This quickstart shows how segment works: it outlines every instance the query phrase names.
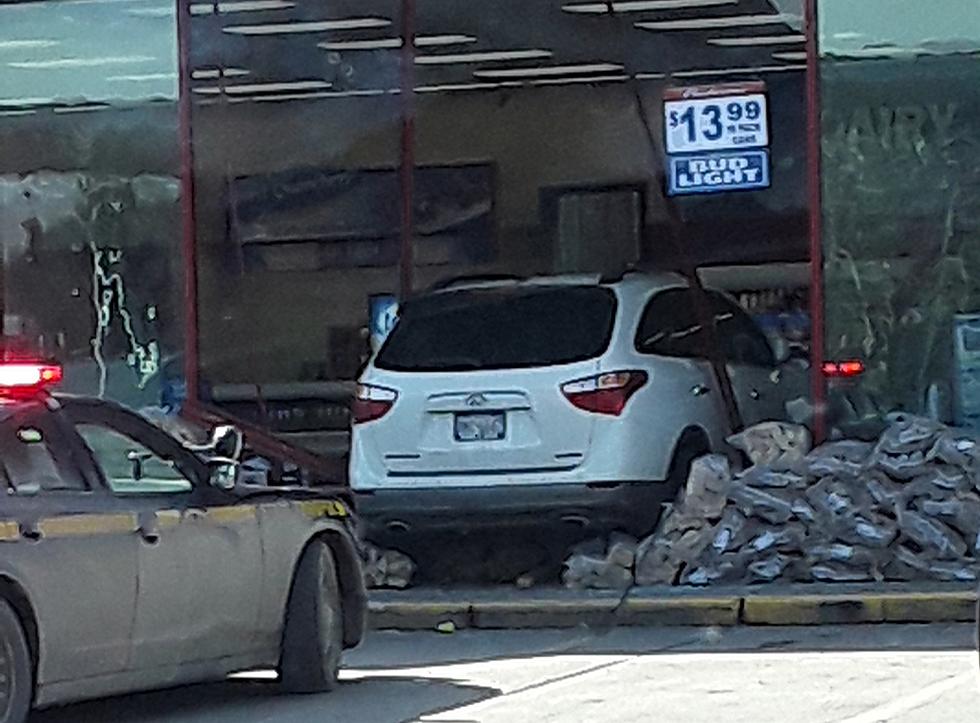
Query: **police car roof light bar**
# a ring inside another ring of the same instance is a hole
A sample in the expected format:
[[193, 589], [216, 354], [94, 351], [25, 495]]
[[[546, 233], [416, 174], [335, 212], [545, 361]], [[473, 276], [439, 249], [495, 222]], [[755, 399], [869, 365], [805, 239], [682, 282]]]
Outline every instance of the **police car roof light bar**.
[[55, 364], [27, 361], [5, 361], [0, 363], [0, 393], [12, 391], [35, 390], [60, 383], [63, 377], [63, 370], [61, 366]]

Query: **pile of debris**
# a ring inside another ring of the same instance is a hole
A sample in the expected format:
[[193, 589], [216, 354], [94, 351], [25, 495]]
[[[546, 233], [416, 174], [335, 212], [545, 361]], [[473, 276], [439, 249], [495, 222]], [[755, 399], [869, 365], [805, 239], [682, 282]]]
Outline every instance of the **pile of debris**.
[[634, 583], [634, 573], [638, 544], [636, 539], [622, 533], [614, 533], [606, 544], [604, 540], [597, 539], [582, 543], [573, 548], [562, 572], [562, 581], [567, 587], [576, 588], [609, 589], [626, 589]]
[[611, 573], [611, 550], [575, 550], [565, 563], [565, 584], [575, 587], [624, 587], [627, 573], [640, 585], [695, 585], [760, 583], [776, 581], [807, 582], [908, 581], [922, 580], [977, 581], [980, 567], [980, 445], [970, 434], [918, 417], [894, 414], [877, 442], [835, 441], [811, 450], [806, 428], [775, 422], [755, 426], [728, 441], [744, 451], [753, 465], [734, 475], [727, 458], [713, 454], [696, 461], [676, 503], [663, 516], [655, 532], [636, 546], [632, 569]]
[[410, 557], [399, 551], [390, 549], [385, 550], [366, 543], [363, 550], [363, 568], [366, 587], [370, 589], [386, 588], [397, 589], [404, 589], [410, 586], [416, 571], [416, 565]]

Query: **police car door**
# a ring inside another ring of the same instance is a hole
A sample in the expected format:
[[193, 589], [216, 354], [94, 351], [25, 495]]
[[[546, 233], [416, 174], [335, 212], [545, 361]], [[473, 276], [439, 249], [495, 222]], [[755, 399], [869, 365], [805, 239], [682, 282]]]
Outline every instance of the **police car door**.
[[0, 418], [0, 473], [7, 488], [0, 517], [14, 524], [5, 532], [0, 570], [25, 587], [37, 617], [42, 649], [36, 677], [41, 690], [48, 685], [122, 672], [128, 664], [133, 612], [136, 601], [137, 545], [134, 520], [126, 514], [113, 514], [105, 507], [103, 495], [93, 490], [77, 463], [80, 450], [71, 446], [78, 441], [58, 422], [57, 415], [42, 400], [18, 402]]
[[209, 661], [246, 654], [254, 645], [262, 567], [261, 544], [255, 507], [230, 507], [230, 496], [207, 485], [205, 467], [172, 438], [138, 416], [117, 408], [77, 403], [69, 409], [75, 428], [88, 446], [106, 484], [121, 509], [132, 510], [139, 516], [139, 585], [134, 635], [134, 667], [145, 668]]

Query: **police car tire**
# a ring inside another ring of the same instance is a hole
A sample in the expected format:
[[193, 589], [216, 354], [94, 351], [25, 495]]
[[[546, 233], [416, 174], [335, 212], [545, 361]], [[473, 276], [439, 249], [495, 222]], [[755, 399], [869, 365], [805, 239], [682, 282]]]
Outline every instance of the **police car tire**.
[[6, 600], [0, 599], [0, 643], [3, 647], [8, 669], [0, 672], [7, 676], [11, 690], [10, 696], [7, 700], [0, 699], [0, 723], [21, 723], [26, 720], [31, 707], [33, 695], [33, 677], [30, 651], [24, 631], [16, 612]]
[[343, 641], [342, 601], [335, 559], [330, 547], [322, 540], [315, 540], [305, 550], [297, 567], [287, 607], [280, 668], [281, 684], [286, 691], [294, 693], [317, 693], [333, 690], [336, 686]]

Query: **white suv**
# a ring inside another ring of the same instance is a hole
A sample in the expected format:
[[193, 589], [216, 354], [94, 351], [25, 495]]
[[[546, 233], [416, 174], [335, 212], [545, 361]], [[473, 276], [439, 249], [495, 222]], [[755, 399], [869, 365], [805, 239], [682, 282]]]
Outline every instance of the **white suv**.
[[[545, 517], [641, 533], [654, 524], [662, 502], [673, 497], [694, 457], [720, 448], [729, 431], [722, 396], [715, 382], [689, 284], [678, 274], [630, 274], [610, 284], [593, 277], [555, 277], [462, 284], [416, 298], [404, 306], [393, 332], [362, 375], [355, 402], [350, 477], [368, 527], [368, 536], [376, 539], [414, 527], [459, 527], [476, 522], [541, 524]], [[744, 424], [785, 417], [785, 402], [806, 392], [806, 372], [798, 365], [778, 363], [766, 337], [735, 302], [717, 291], [708, 291], [721, 347]]]

